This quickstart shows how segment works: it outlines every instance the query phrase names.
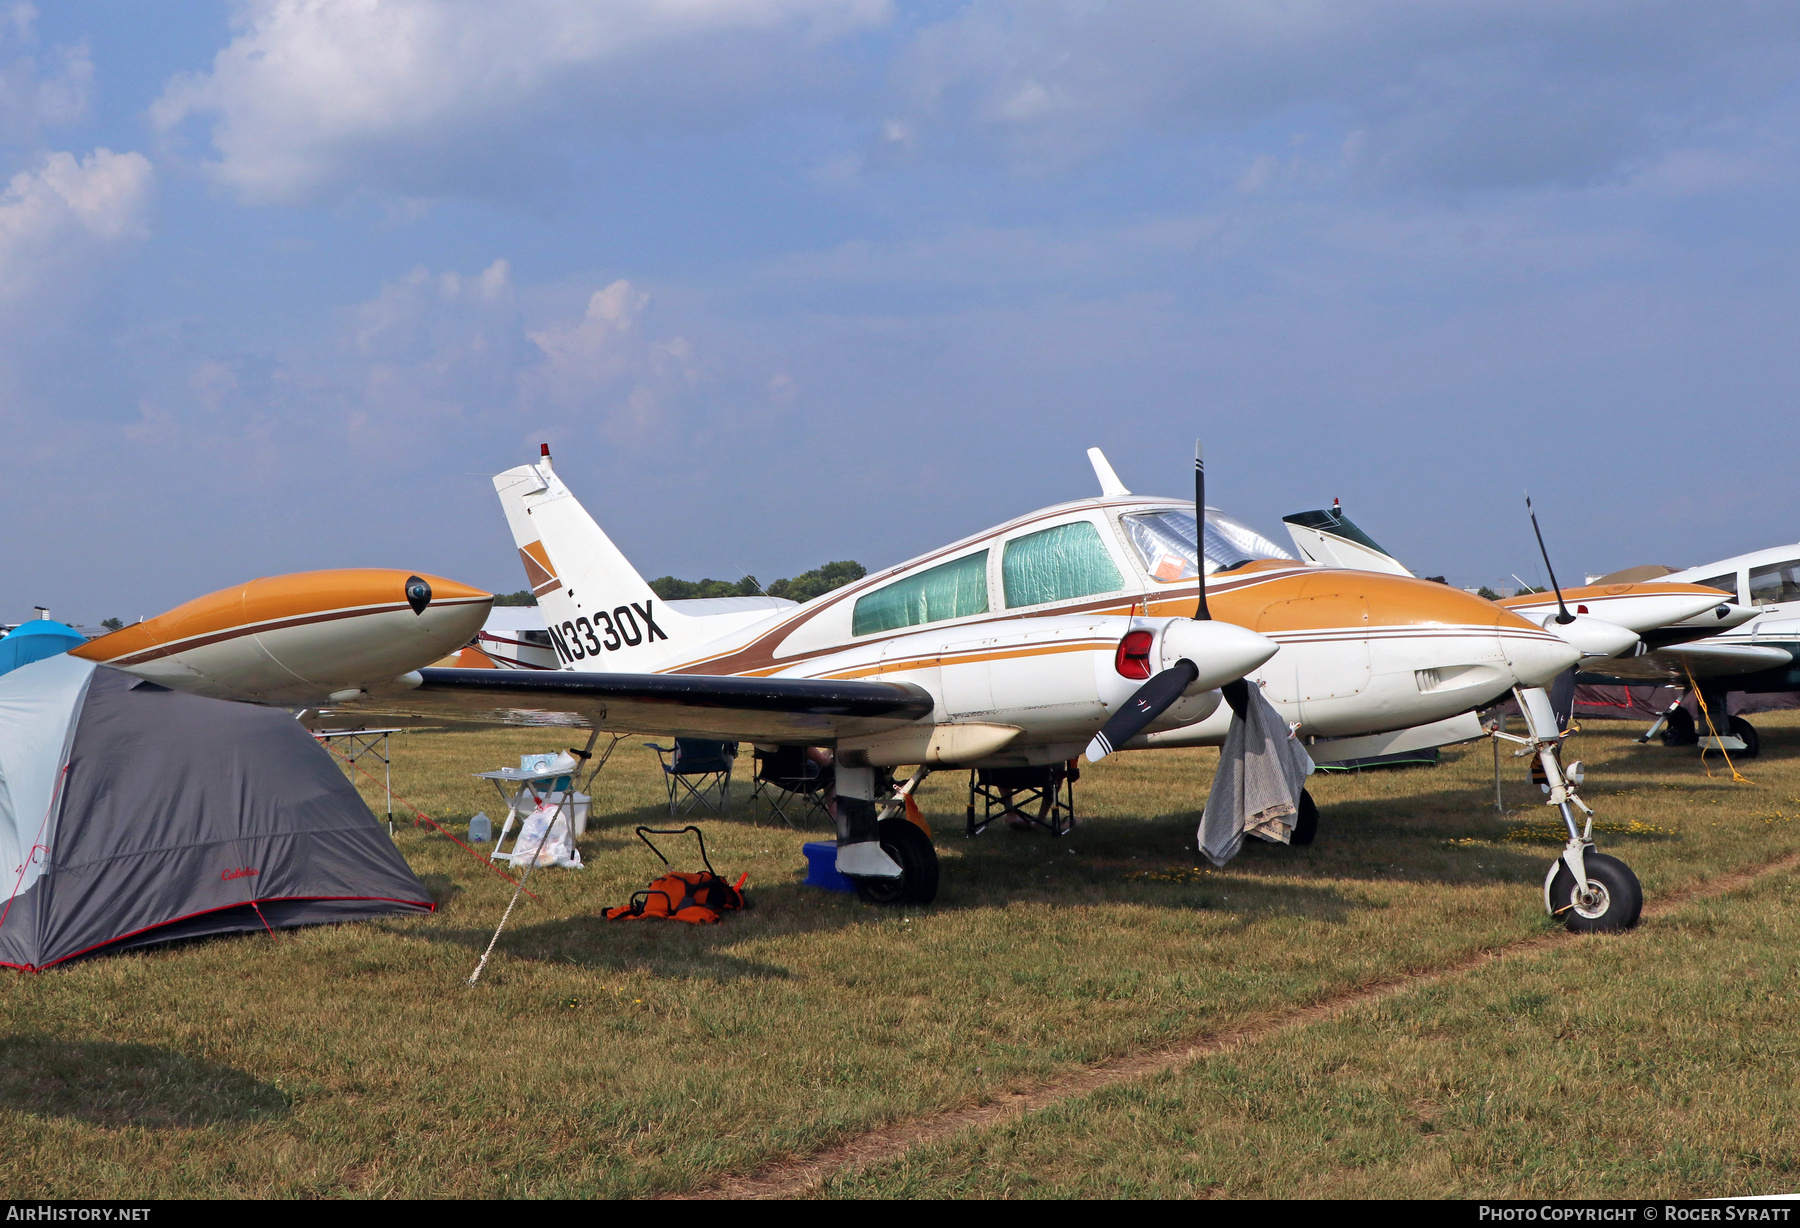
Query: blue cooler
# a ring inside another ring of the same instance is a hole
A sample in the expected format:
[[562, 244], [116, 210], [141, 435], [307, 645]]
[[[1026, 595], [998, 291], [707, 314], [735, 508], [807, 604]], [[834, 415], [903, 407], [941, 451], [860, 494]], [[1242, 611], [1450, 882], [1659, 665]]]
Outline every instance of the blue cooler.
[[855, 891], [855, 884], [835, 869], [837, 846], [835, 842], [810, 842], [803, 845], [803, 850], [808, 862], [808, 873], [802, 884], [832, 891]]

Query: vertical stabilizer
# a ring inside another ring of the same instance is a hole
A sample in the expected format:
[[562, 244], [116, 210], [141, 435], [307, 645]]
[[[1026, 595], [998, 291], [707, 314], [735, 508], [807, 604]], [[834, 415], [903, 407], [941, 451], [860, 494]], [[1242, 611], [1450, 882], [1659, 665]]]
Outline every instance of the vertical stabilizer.
[[1331, 509], [1298, 513], [1284, 517], [1284, 522], [1302, 558], [1330, 567], [1379, 572], [1409, 576], [1413, 574], [1347, 518], [1335, 500]]
[[613, 672], [648, 672], [717, 634], [699, 632], [696, 619], [673, 612], [661, 600], [554, 473], [546, 445], [539, 463], [511, 469], [493, 478], [527, 577], [564, 668]]

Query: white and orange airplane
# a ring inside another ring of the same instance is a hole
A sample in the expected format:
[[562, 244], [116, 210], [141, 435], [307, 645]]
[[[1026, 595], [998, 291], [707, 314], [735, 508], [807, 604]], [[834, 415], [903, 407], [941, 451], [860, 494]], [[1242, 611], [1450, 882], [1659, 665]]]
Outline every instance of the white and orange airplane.
[[[1349, 757], [1388, 750], [1396, 732], [1432, 746], [1483, 734], [1472, 712], [1516, 688], [1542, 686], [1582, 655], [1567, 640], [1488, 602], [1429, 580], [1300, 562], [1246, 526], [1208, 507], [1201, 534], [1193, 501], [1131, 495], [1097, 450], [1089, 450], [1103, 494], [1032, 512], [799, 605], [690, 616], [659, 600], [555, 472], [546, 446], [538, 462], [501, 473], [494, 482], [561, 669], [421, 669], [419, 685], [375, 694], [362, 707], [431, 717], [493, 719], [554, 711], [614, 731], [836, 748], [840, 867], [874, 900], [927, 901], [936, 890], [936, 858], [928, 838], [901, 817], [903, 795], [934, 767], [1047, 765], [1121, 749], [1222, 744], [1254, 685], [1316, 753]], [[1586, 899], [1581, 928], [1609, 928], [1636, 920], [1635, 878], [1611, 912], [1583, 874], [1577, 847], [1572, 891]], [[920, 765], [891, 796], [876, 788], [878, 772]]]
[[203, 596], [155, 617], [95, 639], [73, 650], [73, 655], [121, 669], [164, 686], [216, 698], [300, 708], [348, 703], [379, 687], [388, 691], [416, 683], [418, 669], [462, 648], [478, 632], [494, 598], [487, 592], [443, 578], [390, 569], [365, 568], [318, 571], [262, 578]]

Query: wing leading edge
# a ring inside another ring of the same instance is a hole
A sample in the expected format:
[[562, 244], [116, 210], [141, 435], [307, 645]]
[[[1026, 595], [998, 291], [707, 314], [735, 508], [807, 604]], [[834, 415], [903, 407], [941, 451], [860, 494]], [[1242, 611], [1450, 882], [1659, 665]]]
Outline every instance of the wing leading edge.
[[359, 715], [380, 713], [509, 724], [544, 724], [549, 714], [563, 714], [610, 731], [809, 745], [828, 744], [843, 736], [873, 733], [914, 723], [931, 715], [936, 703], [928, 691], [908, 683], [674, 674], [643, 674], [429, 668], [419, 671], [422, 682], [408, 691], [375, 696], [355, 707]]

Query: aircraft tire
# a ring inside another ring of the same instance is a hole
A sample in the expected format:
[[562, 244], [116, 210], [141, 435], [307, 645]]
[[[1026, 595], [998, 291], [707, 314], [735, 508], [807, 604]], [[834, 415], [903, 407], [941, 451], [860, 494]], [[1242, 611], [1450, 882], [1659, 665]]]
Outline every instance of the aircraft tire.
[[929, 904], [936, 898], [939, 882], [939, 862], [931, 841], [919, 827], [902, 816], [882, 821], [878, 827], [878, 839], [883, 850], [901, 866], [903, 875], [899, 879], [854, 878], [857, 892], [865, 902], [878, 905]]
[[1583, 933], [1617, 932], [1632, 928], [1639, 922], [1643, 901], [1641, 885], [1635, 875], [1625, 863], [1614, 857], [1589, 851], [1584, 856], [1584, 867], [1589, 880], [1599, 888], [1599, 899], [1585, 906], [1577, 901], [1573, 874], [1560, 861], [1549, 891], [1552, 907], [1570, 932]]
[[1690, 746], [1697, 744], [1698, 738], [1694, 717], [1684, 708], [1675, 708], [1668, 716], [1661, 740], [1665, 746]]
[[1318, 808], [1309, 791], [1303, 790], [1298, 807], [1295, 825], [1290, 837], [1290, 844], [1302, 846], [1312, 845], [1316, 836], [1318, 824]]
[[1745, 749], [1736, 753], [1738, 757], [1744, 759], [1755, 759], [1760, 753], [1760, 737], [1754, 726], [1741, 716], [1733, 716], [1730, 721], [1728, 733], [1739, 738], [1745, 743]]

